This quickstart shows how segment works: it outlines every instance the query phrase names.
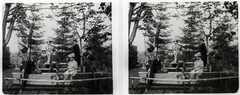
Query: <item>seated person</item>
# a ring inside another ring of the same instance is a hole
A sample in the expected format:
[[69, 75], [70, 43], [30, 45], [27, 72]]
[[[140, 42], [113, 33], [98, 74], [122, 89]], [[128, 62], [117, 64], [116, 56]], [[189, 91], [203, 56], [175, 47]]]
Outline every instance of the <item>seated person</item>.
[[177, 57], [177, 61], [176, 61], [177, 63], [176, 70], [179, 71], [181, 66], [183, 69], [184, 72], [185, 70], [185, 56], [183, 55], [183, 51], [180, 47]]
[[39, 59], [36, 63], [36, 68], [43, 68], [44, 67], [44, 63], [48, 62], [47, 61], [47, 57], [46, 52], [45, 50], [42, 50], [41, 55], [39, 58]]
[[56, 54], [56, 50], [54, 49], [53, 48], [52, 53], [50, 56], [50, 66], [51, 64], [50, 69], [51, 67], [50, 71], [53, 71], [53, 68], [56, 68], [58, 73], [59, 68], [58, 67], [59, 62], [58, 64], [58, 56]]
[[74, 76], [77, 72], [77, 67], [78, 69], [77, 63], [74, 59], [75, 55], [72, 53], [69, 55], [67, 56], [71, 59], [70, 60], [68, 63], [67, 71], [63, 74], [67, 74], [67, 76], [65, 76], [65, 79], [69, 78], [69, 76], [71, 80], [72, 76]]
[[192, 71], [190, 72], [191, 76], [191, 80], [192, 79], [196, 77], [197, 79], [198, 77], [203, 71], [204, 66], [203, 65], [203, 61], [201, 59], [201, 53], [199, 52], [194, 55], [196, 57], [196, 61], [194, 63], [194, 67]]
[[174, 51], [170, 50], [169, 49], [168, 54], [166, 58], [163, 63], [163, 68], [167, 67], [171, 67], [171, 64], [170, 63], [174, 61], [174, 57], [173, 52]]

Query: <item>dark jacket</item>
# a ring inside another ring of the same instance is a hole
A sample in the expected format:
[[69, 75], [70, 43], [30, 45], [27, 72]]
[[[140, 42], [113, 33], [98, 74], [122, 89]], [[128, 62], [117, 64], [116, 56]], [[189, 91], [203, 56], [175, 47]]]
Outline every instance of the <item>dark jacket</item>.
[[79, 44], [75, 44], [72, 49], [73, 54], [74, 52], [75, 58], [74, 57], [75, 60], [78, 64], [79, 66], [80, 62], [80, 49], [78, 45]]

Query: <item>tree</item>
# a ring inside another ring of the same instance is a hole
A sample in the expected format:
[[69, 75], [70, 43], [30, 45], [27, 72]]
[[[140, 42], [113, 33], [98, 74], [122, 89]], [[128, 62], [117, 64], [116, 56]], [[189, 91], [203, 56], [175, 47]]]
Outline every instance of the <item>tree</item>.
[[[14, 30], [17, 31], [18, 31], [17, 36], [18, 37], [24, 39], [26, 39], [28, 44], [28, 48], [30, 49], [30, 55], [34, 55], [33, 56], [35, 60], [36, 55], [38, 55], [38, 54], [41, 49], [40, 45], [43, 44], [43, 39], [40, 38], [43, 37], [43, 32], [45, 31], [41, 31], [41, 28], [45, 25], [40, 21], [43, 21], [43, 14], [38, 14], [40, 10], [35, 7], [37, 3], [36, 3], [28, 5], [26, 4], [22, 5], [25, 7], [25, 8], [29, 8], [24, 12], [28, 12], [28, 14], [26, 14], [26, 17], [22, 19], [17, 19], [16, 22], [16, 26], [14, 26]], [[38, 6], [42, 6], [40, 5], [38, 4]], [[28, 6], [29, 7], [26, 7], [24, 6]]]
[[[63, 16], [61, 15], [56, 14], [60, 10], [64, 8], [65, 8], [64, 12], [67, 24], [66, 26], [69, 30], [73, 31], [76, 36], [74, 36], [74, 38], [78, 37], [80, 44], [80, 52], [82, 52], [82, 50], [83, 44], [82, 39], [84, 39], [86, 35], [86, 32], [95, 26], [95, 22], [92, 20], [95, 20], [95, 18], [101, 18], [103, 19], [101, 15], [99, 15], [103, 13], [104, 12], [99, 12], [95, 10], [92, 7], [95, 5], [92, 3], [66, 3], [62, 4], [52, 4], [52, 6], [51, 8], [56, 17]], [[56, 19], [55, 20], [57, 19], [52, 16], [48, 16], [52, 19]], [[109, 9], [108, 7], [105, 8]], [[104, 6], [106, 5], [101, 6], [104, 7]], [[55, 12], [56, 10], [57, 12]], [[110, 16], [109, 14], [108, 16]]]
[[183, 20], [186, 25], [185, 27], [181, 28], [181, 29], [183, 33], [183, 37], [180, 37], [180, 42], [182, 45], [182, 47], [185, 51], [186, 55], [185, 55], [187, 59], [187, 61], [194, 61], [194, 57], [193, 56], [195, 52], [199, 48], [195, 47], [198, 45], [199, 41], [195, 39], [200, 39], [197, 37], [200, 37], [200, 34], [198, 30], [195, 26], [198, 22], [196, 19], [197, 15], [198, 14], [193, 14], [193, 13], [195, 10], [191, 7], [187, 7], [185, 11], [184, 11], [185, 13], [181, 15], [187, 15], [187, 19]]
[[238, 5], [237, 1], [229, 2], [231, 1], [225, 1], [224, 4], [224, 6], [227, 10], [227, 12], [231, 13], [233, 17], [237, 22], [238, 18]]
[[[170, 26], [168, 20], [169, 20], [169, 16], [166, 12], [167, 7], [165, 6], [165, 2], [157, 4], [156, 5], [156, 9], [153, 9], [145, 10], [142, 17], [143, 17], [143, 25], [141, 25], [139, 29], [141, 30], [145, 30], [147, 32], [143, 35], [149, 38], [149, 42], [146, 43], [150, 45], [151, 46], [157, 47], [156, 54], [161, 53], [159, 52], [164, 53], [164, 52], [167, 48], [167, 46], [166, 46], [170, 41], [170, 39], [168, 38], [170, 35], [170, 31], [169, 31], [166, 29]], [[156, 16], [152, 15], [155, 14], [152, 12], [155, 12]], [[155, 31], [157, 32], [154, 32]], [[159, 51], [160, 49], [160, 52]]]
[[99, 13], [105, 13], [110, 20], [112, 20], [112, 4], [110, 3], [111, 4], [106, 4], [106, 2], [101, 2], [99, 9], [103, 10], [104, 11]]
[[[234, 67], [232, 66], [238, 67], [238, 46], [236, 45], [231, 45], [230, 42], [232, 42], [234, 40], [233, 35], [236, 35], [234, 31], [228, 32], [228, 25], [229, 19], [227, 19], [225, 18], [226, 23], [221, 23], [221, 25], [219, 25], [213, 32], [213, 36], [209, 39], [214, 42], [211, 46], [215, 48], [213, 48], [214, 50], [216, 49], [219, 53], [222, 59], [221, 58], [221, 63], [216, 65], [219, 65], [223, 68], [228, 68], [233, 69]], [[213, 60], [217, 60], [219, 59], [215, 59]]]
[[[226, 24], [227, 31], [222, 31], [225, 32], [228, 34], [235, 34], [230, 32], [230, 31], [234, 29], [236, 25], [236, 23], [231, 22], [233, 21], [226, 21], [227, 18], [229, 18], [229, 20], [231, 20], [231, 17], [228, 17], [228, 16], [227, 9], [226, 11], [223, 7], [223, 2], [217, 2], [213, 1], [215, 2], [185, 2], [185, 5], [181, 5], [184, 6], [186, 8], [190, 8], [192, 9], [188, 11], [190, 11], [188, 15], [187, 13], [186, 16], [190, 16], [193, 17], [196, 23], [193, 25], [201, 34], [201, 38], [205, 38], [206, 44], [206, 46], [209, 53], [209, 42], [212, 38], [217, 36], [214, 36], [213, 32], [221, 32], [217, 30], [220, 25], [221, 27], [223, 23], [227, 23]], [[209, 55], [207, 59], [209, 62]], [[235, 18], [234, 15], [233, 18]]]
[[86, 37], [85, 36], [84, 40], [87, 44], [86, 47], [91, 47], [91, 50], [94, 54], [97, 59], [96, 58], [96, 63], [100, 63], [98, 64], [99, 66], [97, 67], [107, 66], [111, 67], [112, 66], [111, 55], [112, 57], [112, 48], [111, 44], [106, 46], [102, 45], [108, 41], [111, 41], [111, 32], [101, 32], [107, 27], [104, 24], [96, 23], [96, 26], [95, 26], [87, 32]]
[[[128, 31], [129, 39], [128, 37], [129, 41], [129, 45], [131, 45], [134, 40], [134, 38], [135, 38], [138, 27], [139, 22], [142, 18], [141, 15], [145, 8], [149, 8], [150, 7], [145, 4], [147, 3], [142, 3], [138, 6], [136, 8], [137, 3], [135, 3], [131, 2], [130, 5], [130, 7], [128, 17], [128, 23], [129, 21], [128, 26]], [[130, 30], [131, 26], [131, 22], [134, 22], [134, 25], [132, 31]], [[130, 34], [131, 32], [131, 36]]]
[[[69, 31], [73, 31], [72, 33], [68, 32], [72, 35], [73, 34], [72, 38], [79, 39], [80, 45], [80, 52], [83, 53], [82, 48], [84, 47], [83, 45], [84, 41], [86, 43], [96, 43], [103, 44], [104, 42], [97, 40], [95, 41], [97, 42], [88, 42], [90, 38], [92, 39], [94, 39], [89, 36], [98, 35], [97, 38], [99, 35], [104, 36], [108, 35], [107, 33], [112, 34], [111, 33], [111, 26], [103, 25], [104, 21], [105, 20], [103, 15], [101, 14], [104, 12], [95, 11], [97, 10], [93, 9], [94, 4], [92, 3], [65, 3], [61, 4], [51, 4], [52, 6], [51, 8], [55, 17], [54, 17], [50, 15], [48, 17], [57, 21], [61, 21], [56, 18], [59, 17], [63, 17], [64, 15], [65, 22], [64, 27]], [[106, 34], [95, 34], [96, 33], [91, 31], [103, 32], [104, 29], [105, 30], [104, 33], [107, 32]], [[107, 15], [108, 17], [111, 15]], [[109, 8], [107, 7], [106, 7], [107, 9]], [[61, 14], [56, 14], [59, 13]], [[97, 30], [100, 29], [99, 31]], [[60, 32], [59, 30], [58, 32]], [[91, 34], [92, 32], [93, 34]]]
[[[26, 12], [25, 14], [26, 9], [24, 8], [22, 3], [15, 3], [17, 4], [9, 3], [5, 3], [5, 9], [3, 19], [2, 25], [3, 39], [3, 48], [6, 47], [10, 40], [13, 30], [15, 22], [18, 19], [22, 19], [26, 18]], [[6, 34], [7, 32], [7, 36]]]

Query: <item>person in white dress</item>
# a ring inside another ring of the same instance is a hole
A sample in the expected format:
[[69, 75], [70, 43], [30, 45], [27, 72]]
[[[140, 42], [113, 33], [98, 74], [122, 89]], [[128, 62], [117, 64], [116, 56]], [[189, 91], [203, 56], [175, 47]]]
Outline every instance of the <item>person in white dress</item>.
[[66, 79], [70, 77], [70, 79], [72, 79], [73, 75], [74, 77], [77, 72], [77, 67], [78, 69], [77, 63], [74, 59], [75, 55], [72, 53], [69, 55], [67, 56], [70, 58], [70, 62], [69, 60], [67, 70], [64, 74], [66, 75], [65, 78]]
[[204, 65], [202, 60], [201, 59], [201, 53], [199, 52], [194, 55], [196, 57], [196, 61], [194, 63], [194, 67], [192, 71], [190, 72], [191, 74], [191, 79], [196, 78], [197, 80], [199, 76], [199, 74], [200, 76], [203, 71]]

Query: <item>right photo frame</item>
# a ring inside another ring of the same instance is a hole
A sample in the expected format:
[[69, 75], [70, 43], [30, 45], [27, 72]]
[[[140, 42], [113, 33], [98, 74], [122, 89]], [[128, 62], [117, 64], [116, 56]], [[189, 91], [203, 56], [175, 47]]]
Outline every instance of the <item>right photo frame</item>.
[[205, 1], [203, 2], [129, 2], [128, 9], [128, 41], [129, 47], [128, 51], [129, 55], [128, 65], [129, 69], [129, 94], [158, 94], [197, 93], [237, 93], [239, 88], [239, 78], [238, 71], [239, 67], [238, 45], [238, 1]]

